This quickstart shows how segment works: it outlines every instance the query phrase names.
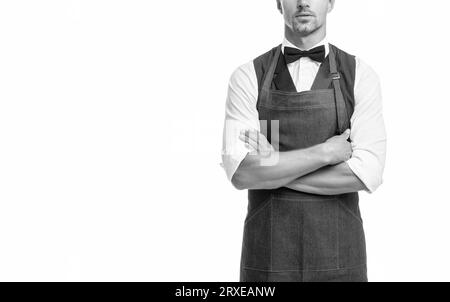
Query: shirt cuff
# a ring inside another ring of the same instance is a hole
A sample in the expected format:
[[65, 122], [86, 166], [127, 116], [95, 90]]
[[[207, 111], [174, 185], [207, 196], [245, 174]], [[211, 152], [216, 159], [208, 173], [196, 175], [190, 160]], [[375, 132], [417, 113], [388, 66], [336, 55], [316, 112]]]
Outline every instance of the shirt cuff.
[[232, 178], [240, 165], [250, 151], [248, 150], [240, 150], [239, 152], [235, 152], [231, 154], [222, 153], [222, 161], [221, 165], [223, 169], [224, 169], [226, 173], [227, 179], [231, 182]]
[[346, 161], [349, 167], [356, 176], [362, 181], [366, 188], [363, 190], [370, 194], [376, 191], [376, 190], [383, 182], [382, 176], [382, 172], [378, 166], [378, 163], [367, 158], [364, 159], [364, 162], [360, 157], [354, 156]]

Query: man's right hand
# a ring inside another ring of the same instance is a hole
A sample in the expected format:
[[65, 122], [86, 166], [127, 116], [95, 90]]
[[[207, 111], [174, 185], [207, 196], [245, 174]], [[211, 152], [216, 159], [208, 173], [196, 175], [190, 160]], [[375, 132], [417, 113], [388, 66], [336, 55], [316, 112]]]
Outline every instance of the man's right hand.
[[351, 144], [348, 140], [350, 133], [350, 129], [347, 129], [343, 134], [335, 136], [327, 140], [323, 145], [325, 153], [329, 156], [329, 164], [332, 165], [338, 164], [342, 162], [346, 161], [352, 157], [352, 151]]

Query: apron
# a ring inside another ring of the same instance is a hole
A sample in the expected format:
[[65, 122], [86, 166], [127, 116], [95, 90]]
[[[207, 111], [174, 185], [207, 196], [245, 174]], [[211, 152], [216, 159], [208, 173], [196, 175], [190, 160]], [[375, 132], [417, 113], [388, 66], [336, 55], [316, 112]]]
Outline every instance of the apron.
[[[359, 207], [359, 196], [357, 192], [330, 196], [305, 193], [282, 187], [277, 189], [265, 190], [248, 190], [248, 207], [244, 225], [240, 269], [240, 282], [285, 282], [350, 281], [367, 282], [365, 237]], [[261, 131], [271, 143], [271, 121], [279, 121], [279, 135], [278, 148], [280, 152], [306, 148], [322, 143], [334, 135], [341, 134], [351, 125], [340, 84], [340, 75], [336, 67], [335, 51], [331, 44], [328, 60], [322, 63], [311, 90], [300, 92], [288, 92], [273, 89], [273, 77], [281, 51], [281, 44], [277, 49], [263, 80], [258, 99], [257, 106], [261, 122]]]

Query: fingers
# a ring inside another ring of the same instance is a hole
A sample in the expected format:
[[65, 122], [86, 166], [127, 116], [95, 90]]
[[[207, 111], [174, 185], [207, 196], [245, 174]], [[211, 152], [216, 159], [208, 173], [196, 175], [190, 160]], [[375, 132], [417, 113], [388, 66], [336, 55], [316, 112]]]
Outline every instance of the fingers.
[[254, 149], [254, 150], [259, 151], [259, 135], [258, 131], [250, 130], [244, 130], [246, 131], [241, 131], [239, 138]]
[[266, 137], [260, 132], [257, 130], [251, 129], [249, 130], [242, 130], [239, 136], [240, 139], [245, 142], [247, 147], [251, 147], [258, 155], [268, 156], [271, 155], [274, 150], [274, 149], [271, 144], [267, 141]]
[[346, 139], [348, 139], [350, 137], [350, 133], [351, 133], [350, 129], [348, 129], [341, 135]]
[[240, 139], [248, 143], [253, 142], [258, 142], [258, 136], [259, 136], [257, 131], [251, 130], [242, 130], [240, 134]]

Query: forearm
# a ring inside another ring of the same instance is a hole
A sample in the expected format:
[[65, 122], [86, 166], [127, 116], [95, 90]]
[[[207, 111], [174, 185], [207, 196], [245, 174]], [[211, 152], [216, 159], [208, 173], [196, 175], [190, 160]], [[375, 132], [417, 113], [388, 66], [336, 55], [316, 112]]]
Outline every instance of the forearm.
[[257, 154], [249, 153], [241, 164], [233, 177], [233, 182], [236, 188], [241, 189], [272, 189], [281, 187], [290, 183], [300, 177], [308, 174], [329, 164], [329, 157], [323, 145], [320, 144], [309, 148], [284, 152], [274, 152], [270, 158]]
[[347, 164], [347, 163], [343, 162], [333, 166], [327, 166], [302, 177], [298, 178], [285, 186], [288, 188], [307, 193], [325, 195], [334, 195], [360, 191], [365, 190], [365, 186], [357, 176], [352, 171]]

